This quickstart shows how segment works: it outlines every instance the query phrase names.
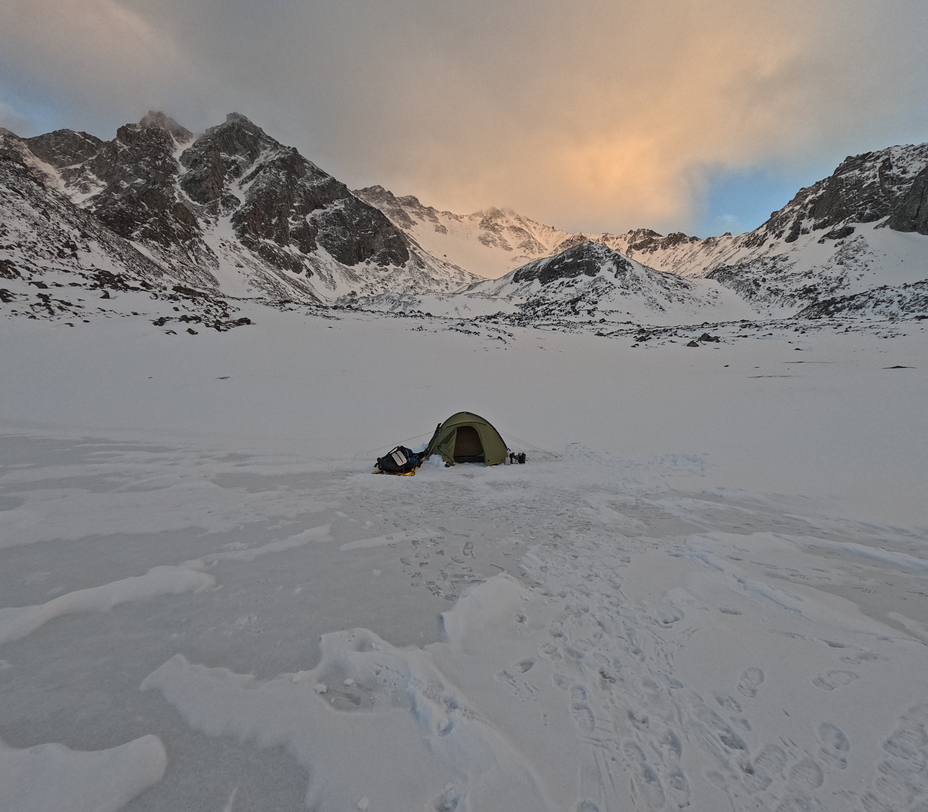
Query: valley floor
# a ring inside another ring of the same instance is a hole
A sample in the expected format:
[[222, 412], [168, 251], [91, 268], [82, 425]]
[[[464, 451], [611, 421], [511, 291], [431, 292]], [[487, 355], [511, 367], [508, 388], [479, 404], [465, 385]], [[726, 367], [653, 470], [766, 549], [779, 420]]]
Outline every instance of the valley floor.
[[[612, 337], [356, 314], [327, 318], [244, 306], [255, 325], [220, 334], [170, 335], [138, 318], [83, 324], [0, 322], [0, 800], [0, 810], [513, 810], [928, 810], [928, 511], [924, 504], [928, 338], [922, 322], [818, 328], [785, 322], [749, 332], [740, 324], [681, 329], [636, 342], [634, 331]], [[373, 459], [394, 444], [423, 445], [436, 423], [463, 408], [484, 415], [529, 459], [525, 466], [424, 465], [414, 477], [370, 476]], [[686, 347], [707, 328], [721, 340]]]

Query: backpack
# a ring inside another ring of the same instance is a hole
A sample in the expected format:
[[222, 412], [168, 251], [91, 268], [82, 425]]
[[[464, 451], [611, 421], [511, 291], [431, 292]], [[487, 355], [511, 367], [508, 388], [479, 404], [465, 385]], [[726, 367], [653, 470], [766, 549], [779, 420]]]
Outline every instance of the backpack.
[[422, 459], [420, 455], [403, 446], [397, 446], [384, 456], [377, 459], [374, 473], [378, 473], [411, 476], [415, 474], [415, 470], [422, 465]]

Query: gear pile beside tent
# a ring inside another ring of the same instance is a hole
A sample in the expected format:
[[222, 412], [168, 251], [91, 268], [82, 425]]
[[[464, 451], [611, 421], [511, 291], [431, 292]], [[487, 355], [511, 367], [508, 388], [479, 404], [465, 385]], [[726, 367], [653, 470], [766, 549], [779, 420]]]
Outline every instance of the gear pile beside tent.
[[434, 455], [440, 455], [447, 466], [463, 463], [483, 463], [488, 466], [509, 462], [525, 463], [525, 453], [515, 454], [508, 447], [498, 431], [484, 418], [469, 412], [458, 412], [439, 424], [425, 450], [420, 455], [401, 445], [377, 460], [375, 472], [412, 476], [423, 461]]

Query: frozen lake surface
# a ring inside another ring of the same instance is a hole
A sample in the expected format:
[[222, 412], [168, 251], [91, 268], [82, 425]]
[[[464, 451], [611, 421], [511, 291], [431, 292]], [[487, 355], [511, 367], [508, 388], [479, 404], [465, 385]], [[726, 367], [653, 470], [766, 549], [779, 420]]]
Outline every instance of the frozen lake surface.
[[[167, 336], [140, 319], [82, 325], [6, 322], [0, 330], [0, 810], [440, 810], [863, 810], [928, 810], [928, 433], [928, 337], [921, 322], [844, 328], [712, 326], [721, 342], [686, 348], [696, 328], [637, 347], [620, 338], [356, 315], [328, 319], [244, 306], [256, 325], [221, 335]], [[422, 446], [436, 423], [463, 408], [487, 417], [529, 462], [523, 466], [426, 465], [413, 477], [370, 476], [373, 460], [396, 442]]]

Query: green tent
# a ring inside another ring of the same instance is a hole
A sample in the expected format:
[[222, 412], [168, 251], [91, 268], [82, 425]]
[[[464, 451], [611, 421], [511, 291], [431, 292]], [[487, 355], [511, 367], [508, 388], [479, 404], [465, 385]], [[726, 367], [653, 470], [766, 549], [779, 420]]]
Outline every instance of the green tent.
[[459, 412], [450, 417], [438, 426], [424, 453], [425, 458], [435, 454], [440, 454], [447, 464], [463, 462], [483, 462], [487, 465], [496, 465], [504, 462], [508, 455], [508, 448], [497, 430], [484, 418], [469, 412]]

